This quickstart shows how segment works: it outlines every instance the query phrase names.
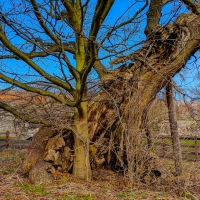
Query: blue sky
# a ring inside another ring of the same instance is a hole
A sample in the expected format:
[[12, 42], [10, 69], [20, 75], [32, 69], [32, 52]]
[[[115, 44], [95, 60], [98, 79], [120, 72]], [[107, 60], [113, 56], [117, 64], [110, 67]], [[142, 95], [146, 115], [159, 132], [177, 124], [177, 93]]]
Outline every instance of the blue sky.
[[[144, 5], [144, 1], [137, 1], [134, 5], [134, 1], [126, 0], [117, 0], [114, 4], [105, 22], [105, 26], [112, 26], [122, 13], [126, 12], [123, 17], [127, 18], [131, 16], [140, 8]], [[141, 40], [145, 39], [145, 36], [143, 32], [146, 24], [145, 17], [146, 19], [146, 9], [134, 23], [138, 25], [136, 28], [135, 34], [131, 37], [129, 39], [126, 43], [127, 47], [129, 47]], [[180, 87], [188, 87], [195, 86], [197, 83], [194, 78], [197, 72], [196, 68], [192, 63], [188, 62], [187, 66], [188, 69], [183, 72], [185, 79], [184, 83], [178, 75], [174, 79]], [[187, 9], [184, 7], [179, 8], [179, 2], [175, 0], [175, 3], [169, 4], [163, 8], [163, 17], [160, 23], [167, 24], [168, 20], [176, 16], [179, 12], [183, 12]], [[27, 68], [23, 62], [19, 61], [12, 60], [4, 61], [2, 66], [6, 69], [10, 68], [13, 72], [17, 72], [20, 74], [25, 74], [29, 72], [33, 73], [33, 71]], [[59, 71], [57, 67], [60, 64], [54, 60], [52, 56], [48, 61], [46, 60], [40, 61], [37, 63], [41, 66], [51, 74], [58, 74], [59, 76]], [[103, 62], [106, 66], [111, 67], [109, 64], [110, 59], [105, 59]], [[75, 62], [72, 55], [70, 55], [70, 60], [74, 66]], [[119, 33], [119, 36], [125, 37], [126, 30], [123, 32]], [[178, 7], [178, 12], [174, 15], [173, 9], [177, 9]], [[12, 41], [19, 42], [23, 41], [16, 38]], [[100, 56], [104, 57], [105, 52], [101, 51]], [[126, 11], [131, 4], [133, 5], [130, 10]], [[133, 47], [130, 52], [135, 49], [139, 47]], [[98, 35], [101, 37], [101, 34]], [[37, 73], [34, 74], [37, 75]]]

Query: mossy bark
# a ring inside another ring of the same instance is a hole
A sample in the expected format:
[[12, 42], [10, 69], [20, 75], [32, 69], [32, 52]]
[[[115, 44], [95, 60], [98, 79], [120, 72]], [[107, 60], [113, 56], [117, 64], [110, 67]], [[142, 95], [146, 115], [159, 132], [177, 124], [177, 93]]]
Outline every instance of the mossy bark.
[[89, 158], [89, 143], [88, 124], [88, 117], [87, 115], [88, 111], [88, 107], [87, 102], [82, 102], [78, 108], [75, 108], [75, 112], [74, 127], [75, 130], [73, 134], [74, 136], [74, 155], [73, 170], [73, 174], [77, 177], [81, 178], [88, 181], [89, 180], [91, 180], [91, 170]]

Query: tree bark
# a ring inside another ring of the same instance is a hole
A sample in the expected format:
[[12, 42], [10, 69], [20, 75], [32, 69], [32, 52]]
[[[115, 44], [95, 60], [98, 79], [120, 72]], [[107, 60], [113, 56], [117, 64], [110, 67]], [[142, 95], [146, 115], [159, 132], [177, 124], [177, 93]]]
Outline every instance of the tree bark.
[[[90, 135], [90, 139], [95, 142], [101, 136], [110, 138], [112, 144], [112, 149], [108, 148], [110, 152], [115, 152], [116, 156], [115, 160], [112, 166], [128, 166], [129, 170], [132, 174], [136, 174], [137, 168], [141, 168], [141, 159], [145, 159], [144, 154], [151, 154], [147, 151], [143, 152], [142, 136], [145, 132], [143, 122], [144, 115], [148, 112], [149, 107], [159, 91], [167, 84], [168, 78], [173, 76], [180, 71], [193, 53], [198, 49], [200, 44], [199, 39], [200, 22], [199, 17], [190, 13], [179, 16], [173, 24], [169, 24], [165, 27], [161, 28], [157, 31], [151, 33], [143, 48], [125, 57], [120, 57], [113, 61], [112, 64], [117, 64], [132, 60], [135, 63], [131, 63], [128, 65], [123, 65], [117, 69], [109, 72], [101, 79], [103, 92], [98, 95], [95, 99], [96, 103], [92, 105], [89, 111]], [[126, 159], [121, 162], [122, 154], [121, 152], [126, 152]], [[115, 159], [106, 158], [107, 164]], [[123, 145], [119, 142], [123, 140]]]
[[75, 108], [74, 126], [75, 130], [73, 134], [74, 136], [74, 155], [73, 170], [73, 174], [77, 177], [81, 178], [87, 181], [91, 180], [91, 170], [89, 156], [89, 143], [88, 124], [88, 115], [87, 117], [88, 109], [88, 103], [86, 102], [81, 102], [79, 108]]
[[173, 150], [175, 165], [176, 174], [180, 176], [182, 173], [182, 154], [178, 130], [178, 127], [176, 113], [174, 102], [173, 91], [173, 87], [171, 81], [173, 80], [169, 79], [169, 83], [167, 84], [166, 91], [167, 104], [168, 108], [168, 113], [170, 125], [171, 135], [172, 140]]
[[[100, 166], [105, 166], [117, 169], [122, 169], [130, 174], [131, 180], [135, 175], [139, 178], [143, 178], [145, 174], [149, 173], [153, 167], [153, 163], [151, 157], [151, 150], [143, 144], [142, 136], [145, 132], [143, 122], [144, 116], [148, 111], [149, 107], [159, 91], [167, 84], [168, 78], [176, 74], [185, 64], [193, 53], [199, 48], [200, 33], [200, 20], [198, 16], [191, 14], [184, 14], [178, 17], [173, 24], [169, 24], [165, 27], [161, 28], [156, 32], [152, 32], [145, 43], [143, 48], [125, 57], [121, 57], [111, 62], [118, 65], [120, 62], [133, 61], [128, 65], [124, 65], [112, 71], [107, 72], [101, 79], [101, 84], [102, 92], [97, 95], [89, 105], [88, 116], [87, 120], [87, 103], [83, 102], [75, 109], [74, 126], [75, 131], [74, 136], [75, 142], [73, 171], [76, 176], [90, 180], [90, 163], [92, 167]], [[90, 162], [89, 157], [88, 150], [90, 150]], [[90, 147], [89, 144], [88, 137], [90, 141]], [[87, 128], [87, 121], [89, 123]]]

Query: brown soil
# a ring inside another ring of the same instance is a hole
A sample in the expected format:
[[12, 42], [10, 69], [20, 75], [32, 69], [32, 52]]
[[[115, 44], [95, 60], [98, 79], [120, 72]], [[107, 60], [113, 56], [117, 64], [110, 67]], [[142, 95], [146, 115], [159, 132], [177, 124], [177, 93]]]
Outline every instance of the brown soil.
[[[113, 200], [124, 199], [128, 200], [135, 199], [142, 199], [140, 200], [149, 199], [169, 200], [172, 199], [186, 199], [186, 197], [181, 197], [181, 194], [185, 193], [188, 199], [200, 199], [200, 162], [184, 162], [184, 175], [180, 177], [169, 176], [167, 179], [163, 180], [158, 179], [150, 182], [147, 184], [142, 183], [135, 180], [133, 183], [129, 183], [124, 175], [113, 171], [101, 169], [93, 171], [93, 180], [87, 183], [77, 178], [70, 174], [57, 172], [53, 175], [55, 179], [54, 184], [46, 186], [33, 186], [26, 177], [23, 177], [20, 167], [25, 151], [23, 150], [13, 150], [9, 149], [0, 152], [0, 200], [50, 200]], [[168, 168], [168, 171], [173, 171], [173, 161], [164, 159], [166, 160], [162, 160], [163, 164]]]

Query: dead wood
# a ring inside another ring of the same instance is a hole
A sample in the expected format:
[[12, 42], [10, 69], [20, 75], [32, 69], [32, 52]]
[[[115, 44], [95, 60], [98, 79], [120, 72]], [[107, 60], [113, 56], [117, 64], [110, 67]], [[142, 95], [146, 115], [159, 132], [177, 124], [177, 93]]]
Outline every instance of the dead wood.
[[51, 177], [51, 173], [54, 173], [55, 171], [55, 169], [51, 163], [42, 161], [40, 161], [36, 163], [31, 169], [29, 173], [29, 178], [32, 183], [36, 185], [40, 185], [43, 184], [45, 185], [52, 184], [54, 180], [52, 176]]
[[46, 146], [46, 145], [48, 142], [49, 138], [54, 136], [55, 134], [56, 136], [56, 132], [54, 129], [44, 128], [46, 127], [42, 128], [34, 135], [34, 136], [29, 146], [28, 151], [22, 164], [22, 167], [23, 173], [27, 175], [31, 169], [38, 161], [42, 161], [44, 158], [44, 154]]
[[[145, 133], [144, 119], [149, 107], [155, 98], [157, 94], [167, 83], [169, 77], [173, 77], [185, 64], [192, 54], [199, 48], [200, 30], [200, 20], [196, 15], [189, 13], [180, 15], [174, 23], [160, 28], [149, 35], [143, 47], [135, 52], [125, 57], [118, 58], [111, 63], [116, 64], [130, 60], [133, 62], [128, 65], [125, 64], [113, 71], [109, 71], [101, 80], [101, 85], [102, 91], [90, 104], [88, 116], [89, 118], [90, 148], [90, 159], [92, 168], [101, 167], [106, 167], [114, 169], [119, 169], [130, 173], [131, 177], [136, 175], [140, 178], [154, 170], [156, 165], [151, 150], [142, 138]], [[23, 164], [24, 172], [28, 173], [31, 167], [39, 160], [45, 160], [51, 162], [59, 169], [59, 167], [63, 170], [69, 170], [73, 159], [73, 135], [68, 133], [66, 138], [64, 133], [63, 135], [67, 149], [63, 148], [64, 144], [63, 139], [57, 139], [61, 142], [54, 144], [56, 140], [51, 144], [50, 139], [56, 135], [56, 132], [48, 133], [46, 140], [42, 137], [42, 132], [36, 134], [32, 142], [27, 156]], [[46, 148], [47, 140], [50, 141]], [[65, 161], [60, 161], [66, 156]], [[40, 143], [38, 144], [39, 139], [41, 139]], [[32, 148], [36, 145], [37, 148]]]

